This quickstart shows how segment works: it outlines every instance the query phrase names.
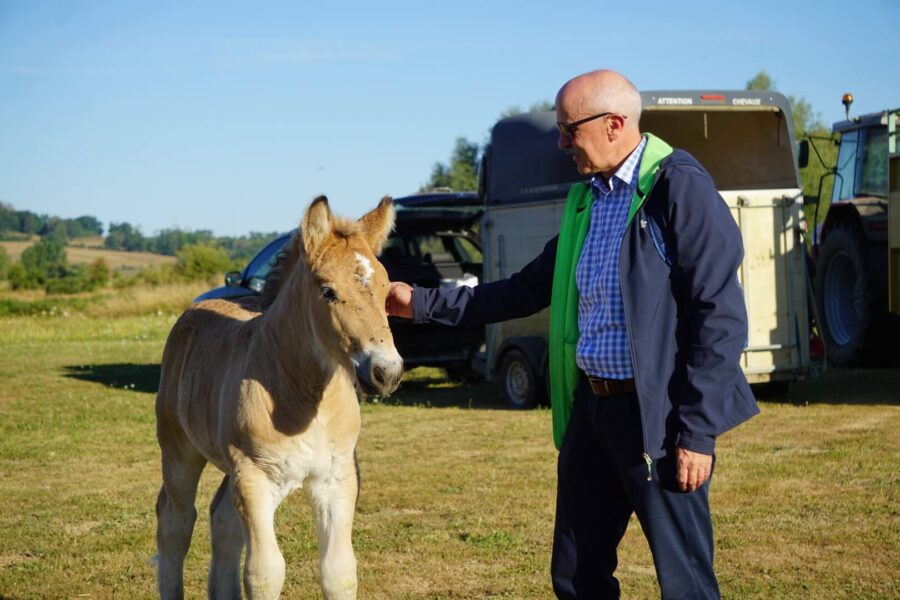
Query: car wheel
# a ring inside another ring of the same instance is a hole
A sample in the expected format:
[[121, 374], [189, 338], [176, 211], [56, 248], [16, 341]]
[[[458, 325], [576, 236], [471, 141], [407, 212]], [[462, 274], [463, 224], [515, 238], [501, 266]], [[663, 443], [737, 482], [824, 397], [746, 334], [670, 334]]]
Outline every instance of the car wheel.
[[526, 355], [521, 351], [513, 349], [505, 354], [500, 364], [499, 375], [505, 401], [510, 408], [517, 409], [529, 409], [534, 407], [538, 404], [540, 391], [543, 388], [543, 384], [536, 375], [534, 369]]

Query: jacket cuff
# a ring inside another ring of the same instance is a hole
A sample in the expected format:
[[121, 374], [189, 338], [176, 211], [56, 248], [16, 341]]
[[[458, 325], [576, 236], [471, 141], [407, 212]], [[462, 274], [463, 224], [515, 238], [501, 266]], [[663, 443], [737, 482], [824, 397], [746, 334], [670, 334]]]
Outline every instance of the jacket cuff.
[[695, 452], [708, 455], [714, 455], [715, 451], [715, 437], [710, 435], [695, 435], [687, 431], [681, 431], [677, 436], [675, 446]]
[[413, 312], [412, 317], [412, 322], [418, 324], [427, 323], [429, 319], [428, 310], [428, 288], [423, 288], [413, 285], [412, 298], [412, 308]]

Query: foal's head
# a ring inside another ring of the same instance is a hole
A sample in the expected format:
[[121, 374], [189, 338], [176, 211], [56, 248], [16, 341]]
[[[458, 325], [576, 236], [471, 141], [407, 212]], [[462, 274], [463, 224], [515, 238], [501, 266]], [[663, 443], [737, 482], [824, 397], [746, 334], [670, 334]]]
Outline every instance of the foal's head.
[[316, 199], [308, 209], [302, 221], [298, 243], [301, 257], [309, 271], [306, 294], [310, 294], [316, 335], [326, 350], [332, 352], [340, 359], [352, 362], [360, 388], [367, 394], [386, 394], [396, 390], [402, 375], [402, 359], [395, 348], [388, 324], [385, 306], [389, 288], [387, 273], [376, 257], [381, 251], [394, 224], [394, 209], [390, 198], [383, 198], [378, 206], [357, 221], [350, 221], [331, 214], [326, 197]]

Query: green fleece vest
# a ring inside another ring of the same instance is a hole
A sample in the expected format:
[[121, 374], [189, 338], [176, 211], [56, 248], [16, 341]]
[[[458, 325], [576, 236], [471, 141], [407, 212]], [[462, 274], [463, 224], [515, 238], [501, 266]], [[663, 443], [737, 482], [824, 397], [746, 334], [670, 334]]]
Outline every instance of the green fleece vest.
[[[578, 383], [579, 370], [576, 364], [576, 349], [579, 337], [578, 316], [579, 293], [577, 288], [575, 272], [590, 222], [592, 199], [590, 186], [584, 183], [577, 183], [570, 187], [562, 219], [557, 249], [551, 297], [549, 359], [554, 442], [558, 450], [561, 446], [571, 411], [573, 395]], [[638, 174], [638, 184], [628, 213], [626, 230], [652, 189], [662, 161], [674, 151], [666, 142], [651, 134], [643, 134], [647, 139]]]

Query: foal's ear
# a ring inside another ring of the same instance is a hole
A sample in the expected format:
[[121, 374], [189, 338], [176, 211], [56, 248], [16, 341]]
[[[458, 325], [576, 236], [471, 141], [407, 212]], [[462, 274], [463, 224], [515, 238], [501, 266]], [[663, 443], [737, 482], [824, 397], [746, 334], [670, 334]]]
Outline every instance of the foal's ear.
[[385, 243], [394, 226], [395, 214], [392, 198], [388, 196], [384, 196], [377, 207], [359, 219], [359, 222], [362, 226], [362, 234], [368, 243], [373, 252], [376, 256], [380, 254]]
[[306, 211], [301, 226], [301, 235], [303, 243], [307, 256], [312, 256], [318, 248], [325, 240], [331, 231], [332, 216], [327, 199], [324, 195], [316, 198]]

